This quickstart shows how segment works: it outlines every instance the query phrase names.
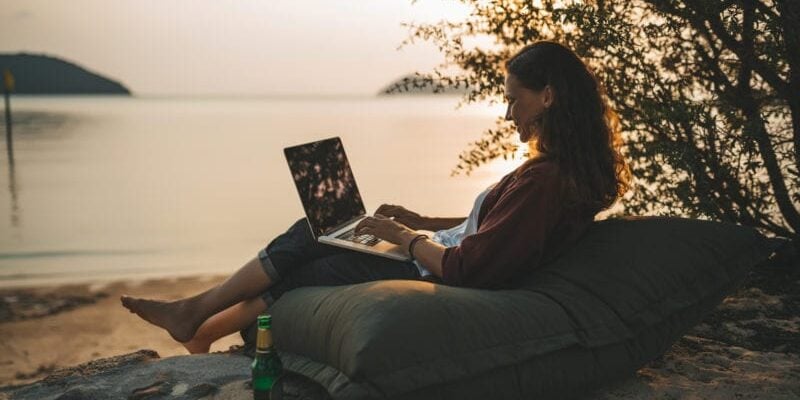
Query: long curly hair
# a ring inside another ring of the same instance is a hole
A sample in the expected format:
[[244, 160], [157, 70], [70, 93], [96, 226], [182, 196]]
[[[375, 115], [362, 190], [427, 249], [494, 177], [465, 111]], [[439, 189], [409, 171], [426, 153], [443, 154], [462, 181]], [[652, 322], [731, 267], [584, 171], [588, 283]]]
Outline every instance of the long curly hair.
[[506, 72], [514, 75], [527, 89], [539, 91], [549, 85], [554, 95], [554, 101], [539, 120], [540, 136], [529, 143], [531, 156], [530, 163], [542, 158], [555, 160], [563, 177], [561, 191], [563, 201], [569, 206], [586, 206], [598, 212], [609, 207], [630, 188], [631, 174], [629, 166], [620, 152], [622, 142], [618, 117], [608, 104], [603, 89], [589, 68], [573, 51], [558, 43], [546, 41], [540, 41], [523, 48], [506, 62]]

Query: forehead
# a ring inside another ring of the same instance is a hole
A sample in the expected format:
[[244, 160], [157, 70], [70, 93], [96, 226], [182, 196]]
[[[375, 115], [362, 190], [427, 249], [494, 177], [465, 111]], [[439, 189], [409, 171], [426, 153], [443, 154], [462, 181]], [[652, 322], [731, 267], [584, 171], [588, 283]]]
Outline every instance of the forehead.
[[508, 73], [505, 78], [505, 85], [504, 85], [506, 93], [513, 93], [517, 91], [521, 88], [521, 83], [515, 75]]

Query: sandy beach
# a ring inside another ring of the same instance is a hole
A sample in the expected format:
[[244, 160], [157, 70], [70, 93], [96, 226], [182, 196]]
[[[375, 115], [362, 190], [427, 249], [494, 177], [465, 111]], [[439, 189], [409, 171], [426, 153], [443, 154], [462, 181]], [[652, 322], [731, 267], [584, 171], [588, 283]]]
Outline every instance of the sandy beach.
[[[43, 378], [58, 368], [81, 364], [95, 359], [130, 353], [140, 349], [151, 349], [157, 351], [161, 357], [188, 354], [187, 350], [168, 336], [164, 331], [145, 322], [119, 305], [119, 295], [126, 294], [151, 298], [174, 299], [196, 293], [221, 281], [225, 277], [217, 276], [205, 276], [193, 278], [179, 278], [33, 288], [0, 289], [0, 335], [3, 339], [0, 345], [0, 386], [32, 382]], [[241, 344], [242, 340], [237, 333], [220, 340], [212, 346], [211, 352], [226, 350], [232, 345]]]

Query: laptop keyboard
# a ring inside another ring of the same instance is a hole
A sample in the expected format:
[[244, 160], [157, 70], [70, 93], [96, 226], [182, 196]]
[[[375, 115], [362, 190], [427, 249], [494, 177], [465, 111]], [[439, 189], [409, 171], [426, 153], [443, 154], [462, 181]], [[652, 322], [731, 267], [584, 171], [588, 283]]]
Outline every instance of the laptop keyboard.
[[339, 239], [350, 241], [361, 244], [369, 246], [373, 246], [382, 240], [370, 234], [355, 235], [353, 229], [350, 230], [336, 237]]

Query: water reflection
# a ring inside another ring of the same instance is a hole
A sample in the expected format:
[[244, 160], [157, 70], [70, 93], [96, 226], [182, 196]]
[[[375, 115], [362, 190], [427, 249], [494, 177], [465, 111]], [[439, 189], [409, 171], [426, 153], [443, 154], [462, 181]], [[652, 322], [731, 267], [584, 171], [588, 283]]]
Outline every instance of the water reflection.
[[[11, 131], [11, 135], [6, 130], [6, 142], [8, 169], [8, 189], [10, 196], [10, 226], [16, 229], [20, 227], [21, 221], [21, 210], [19, 202], [19, 198], [15, 158], [14, 153], [14, 142], [34, 135], [49, 134], [67, 132], [68, 130], [64, 129], [70, 120], [69, 116], [65, 114], [48, 112], [34, 111], [18, 111], [13, 113]], [[3, 117], [1, 125], [7, 129], [5, 113], [3, 113]]]
[[[70, 130], [64, 129], [73, 120], [69, 115], [62, 113], [58, 113], [38, 111], [15, 111], [12, 118], [13, 122], [13, 129], [16, 139], [32, 134], [55, 133], [60, 133], [67, 132]], [[5, 117], [3, 117], [3, 126], [5, 123]]]
[[15, 169], [13, 156], [13, 152], [9, 149], [8, 153], [9, 169], [8, 167], [9, 178], [9, 190], [11, 198], [11, 209], [10, 220], [12, 228], [18, 228], [20, 224], [20, 215], [17, 190]]
[[19, 225], [19, 212], [18, 199], [16, 187], [16, 178], [14, 157], [13, 150], [13, 136], [12, 123], [9, 123], [8, 103], [6, 100], [6, 113], [4, 113], [5, 117], [2, 125], [5, 126], [6, 132], [6, 143], [8, 164], [9, 182], [9, 189], [11, 200], [11, 226], [16, 229]]

